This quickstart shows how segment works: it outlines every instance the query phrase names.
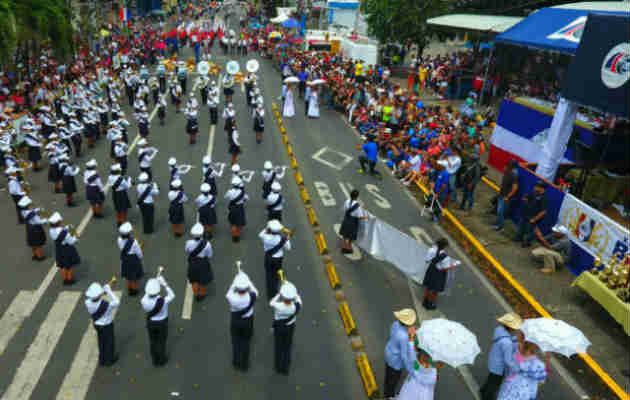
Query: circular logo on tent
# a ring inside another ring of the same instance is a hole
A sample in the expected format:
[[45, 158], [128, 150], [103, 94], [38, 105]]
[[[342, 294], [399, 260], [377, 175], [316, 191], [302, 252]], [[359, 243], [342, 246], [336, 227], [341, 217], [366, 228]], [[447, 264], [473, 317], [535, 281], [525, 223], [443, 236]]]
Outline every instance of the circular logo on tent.
[[630, 43], [621, 43], [611, 49], [604, 58], [601, 69], [601, 77], [603, 82], [608, 88], [615, 89], [625, 84], [630, 77]]

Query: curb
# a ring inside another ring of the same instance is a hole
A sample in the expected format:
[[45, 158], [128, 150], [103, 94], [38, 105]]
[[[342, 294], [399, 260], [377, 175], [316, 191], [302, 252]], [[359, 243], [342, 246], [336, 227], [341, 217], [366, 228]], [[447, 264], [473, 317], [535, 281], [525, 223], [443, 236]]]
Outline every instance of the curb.
[[290, 166], [295, 172], [295, 182], [299, 190], [309, 222], [314, 229], [314, 236], [317, 247], [322, 260], [327, 278], [338, 304], [338, 312], [346, 334], [350, 340], [351, 349], [356, 355], [356, 363], [367, 397], [372, 398], [378, 395], [378, 387], [368, 358], [364, 351], [364, 346], [342, 289], [342, 285], [330, 256], [326, 240], [323, 233], [319, 229], [319, 223], [314, 208], [310, 205], [311, 201], [308, 191], [304, 186], [304, 180], [284, 125], [276, 104], [272, 103], [272, 109], [282, 137], [282, 141], [286, 148], [287, 154], [290, 160]]

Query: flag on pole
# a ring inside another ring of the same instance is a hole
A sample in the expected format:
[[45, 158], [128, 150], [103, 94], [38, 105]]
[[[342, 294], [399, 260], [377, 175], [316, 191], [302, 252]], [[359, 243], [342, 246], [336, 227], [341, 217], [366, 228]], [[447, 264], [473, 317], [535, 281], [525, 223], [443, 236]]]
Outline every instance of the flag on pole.
[[124, 22], [129, 20], [129, 12], [128, 8], [124, 7], [121, 7], [120, 10], [120, 20]]

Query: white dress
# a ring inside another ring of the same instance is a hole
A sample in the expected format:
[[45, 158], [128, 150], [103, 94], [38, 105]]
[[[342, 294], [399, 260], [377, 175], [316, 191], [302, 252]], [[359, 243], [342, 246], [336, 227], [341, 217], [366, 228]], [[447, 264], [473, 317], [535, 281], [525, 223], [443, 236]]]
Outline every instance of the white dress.
[[295, 115], [295, 111], [293, 99], [293, 94], [292, 90], [288, 89], [286, 93], [283, 111], [283, 116], [287, 118], [291, 118]]
[[309, 97], [308, 110], [308, 117], [318, 118], [320, 115], [319, 110], [318, 97], [318, 93], [314, 91], [311, 93]]
[[409, 353], [403, 357], [404, 366], [408, 373], [406, 378], [396, 399], [399, 400], [434, 400], [435, 387], [437, 380], [437, 372], [436, 368], [425, 368], [416, 361], [416, 353], [414, 343], [409, 343]]

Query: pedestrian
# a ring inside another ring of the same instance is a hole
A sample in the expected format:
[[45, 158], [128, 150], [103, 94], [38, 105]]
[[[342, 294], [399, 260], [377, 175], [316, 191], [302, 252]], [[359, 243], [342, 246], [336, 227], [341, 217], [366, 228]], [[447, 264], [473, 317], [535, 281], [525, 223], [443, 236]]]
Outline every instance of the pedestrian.
[[385, 365], [384, 398], [393, 398], [404, 368], [404, 357], [407, 351], [409, 337], [415, 335], [416, 329], [414, 325], [417, 319], [416, 312], [412, 309], [406, 308], [393, 313], [396, 319], [393, 323], [390, 329], [390, 334], [385, 349]]
[[184, 207], [184, 203], [188, 201], [188, 197], [183, 190], [181, 179], [174, 179], [170, 185], [170, 190], [168, 193], [168, 198], [170, 202], [168, 212], [169, 216], [169, 220], [172, 225], [172, 230], [176, 238], [183, 236], [183, 227], [185, 219]]
[[288, 82], [286, 92], [284, 95], [283, 117], [288, 118], [292, 118], [295, 114], [294, 102], [293, 97], [293, 85]]
[[295, 286], [290, 282], [284, 281], [280, 289], [279, 293], [274, 296], [269, 303], [274, 312], [273, 330], [274, 332], [274, 364], [276, 372], [284, 375], [288, 375], [291, 361], [291, 356], [293, 336], [295, 328], [296, 318], [302, 306], [302, 301]]
[[536, 399], [539, 386], [547, 379], [547, 367], [545, 363], [537, 357], [539, 350], [536, 345], [530, 342], [525, 341], [518, 343], [518, 350], [512, 354], [515, 361], [514, 369], [509, 371], [500, 388], [497, 400], [527, 400]]
[[204, 229], [201, 223], [197, 223], [192, 227], [190, 232], [193, 238], [187, 241], [185, 245], [185, 251], [188, 255], [188, 263], [187, 278], [192, 287], [192, 290], [196, 301], [201, 301], [207, 297], [207, 285], [212, 282], [214, 278], [210, 260], [213, 255], [212, 245], [207, 240], [203, 238], [204, 234]]
[[[148, 280], [145, 286], [145, 294], [141, 300], [141, 304], [144, 310], [147, 314], [147, 328], [150, 345], [150, 351], [153, 365], [158, 367], [164, 365], [169, 361], [166, 352], [166, 343], [168, 335], [168, 306], [176, 296], [165, 280], [161, 275], [156, 278], [152, 278]], [[165, 288], [166, 296], [160, 296], [161, 288]]]
[[133, 228], [130, 222], [124, 222], [119, 228], [120, 237], [117, 240], [117, 244], [120, 251], [121, 267], [121, 277], [126, 279], [128, 292], [129, 296], [136, 296], [138, 293], [138, 282], [144, 275], [143, 264], [142, 266], [143, 252], [141, 246], [137, 239], [132, 234]]
[[217, 221], [216, 210], [215, 212], [216, 197], [212, 194], [211, 187], [208, 183], [203, 183], [200, 188], [201, 193], [195, 200], [197, 206], [198, 218], [199, 223], [203, 226], [204, 232], [204, 238], [210, 241], [213, 237], [213, 228]]
[[499, 193], [497, 196], [497, 204], [496, 209], [497, 217], [494, 229], [498, 231], [502, 230], [504, 227], [504, 221], [506, 216], [510, 216], [514, 205], [513, 203], [519, 187], [518, 178], [518, 163], [514, 160], [510, 160], [503, 175]]
[[442, 366], [441, 362], [434, 362], [430, 356], [420, 347], [418, 339], [410, 335], [406, 349], [407, 353], [404, 359], [404, 366], [408, 374], [406, 379], [396, 399], [397, 400], [433, 400], [435, 395], [435, 386], [439, 378], [439, 370]]
[[437, 309], [436, 302], [438, 294], [444, 291], [447, 286], [447, 279], [449, 271], [455, 267], [455, 263], [448, 256], [445, 250], [448, 246], [448, 241], [444, 238], [439, 238], [426, 254], [425, 261], [428, 265], [424, 278], [423, 283], [425, 290], [424, 300], [422, 304], [425, 309], [430, 310]]
[[258, 291], [246, 273], [239, 270], [226, 294], [226, 298], [230, 306], [231, 315], [230, 332], [232, 341], [233, 359], [232, 363], [235, 368], [245, 371], [248, 369], [249, 363], [250, 345], [253, 334], [254, 312], [254, 305], [259, 295]]
[[471, 154], [472, 162], [463, 172], [461, 177], [463, 189], [462, 200], [460, 206], [460, 210], [466, 210], [470, 212], [472, 210], [474, 203], [474, 193], [476, 186], [481, 179], [481, 165], [480, 165], [478, 153], [474, 152]]
[[96, 160], [92, 159], [86, 163], [86, 170], [84, 173], [84, 182], [86, 190], [86, 198], [89, 202], [91, 206], [94, 218], [104, 218], [103, 209], [105, 197], [104, 186], [99, 174], [96, 170], [97, 164]]
[[46, 222], [40, 215], [41, 209], [37, 208], [31, 208], [32, 200], [27, 196], [23, 196], [18, 203], [25, 223], [26, 231], [26, 238], [27, 246], [31, 247], [32, 251], [32, 260], [41, 261], [46, 258], [43, 254], [43, 247], [46, 242], [46, 235], [43, 226]]
[[284, 228], [278, 220], [272, 220], [267, 223], [266, 228], [259, 233], [259, 237], [263, 243], [264, 257], [264, 262], [266, 281], [267, 299], [271, 299], [277, 294], [279, 285], [279, 278], [278, 271], [282, 269], [283, 256], [285, 251], [291, 250], [291, 244], [289, 236], [282, 233]]
[[497, 320], [500, 324], [494, 330], [491, 347], [489, 353], [488, 368], [489, 374], [484, 384], [480, 390], [481, 400], [496, 400], [500, 388], [505, 376], [516, 368], [514, 357], [514, 353], [517, 351], [518, 347], [520, 329], [523, 323], [522, 319], [516, 314], [512, 312], [499, 317]]
[[352, 242], [356, 240], [358, 236], [359, 221], [367, 219], [368, 215], [358, 203], [359, 191], [355, 189], [350, 193], [350, 198], [344, 202], [344, 217], [338, 234], [342, 237], [342, 254], [351, 254], [353, 251], [352, 246]]
[[154, 196], [159, 195], [159, 189], [156, 183], [150, 182], [147, 174], [143, 172], [139, 175], [138, 180], [139, 182], [136, 188], [138, 196], [137, 203], [140, 209], [142, 216], [144, 234], [150, 234], [154, 232], [155, 207], [154, 206]]
[[533, 237], [534, 229], [538, 227], [535, 225], [545, 217], [547, 211], [546, 186], [541, 180], [534, 185], [533, 192], [523, 197], [523, 210], [521, 218], [519, 222], [517, 233], [513, 240], [516, 242], [522, 241], [522, 247], [526, 248], [530, 246]]
[[[99, 366], [110, 366], [114, 364], [118, 361], [118, 356], [115, 351], [115, 340], [113, 319], [115, 310], [120, 306], [120, 300], [111, 289], [110, 284], [106, 284], [102, 287], [99, 283], [93, 282], [88, 288], [85, 293], [87, 298], [85, 301], [86, 308], [92, 319], [94, 328], [97, 334], [98, 347], [99, 353]], [[102, 296], [106, 292], [111, 301], [103, 300]]]
[[282, 221], [282, 213], [284, 201], [283, 195], [280, 192], [282, 188], [280, 184], [274, 180], [271, 186], [271, 191], [264, 200], [266, 205], [268, 221], [273, 220]]
[[249, 198], [245, 191], [242, 179], [237, 176], [234, 176], [231, 181], [232, 187], [225, 195], [225, 199], [229, 200], [228, 207], [228, 220], [231, 225], [232, 240], [235, 244], [240, 241], [241, 234], [246, 224], [245, 204]]
[[116, 213], [116, 223], [119, 228], [127, 219], [128, 209], [132, 206], [129, 200], [127, 191], [132, 185], [131, 178], [122, 175], [122, 170], [119, 164], [115, 164], [110, 167], [110, 175], [108, 178], [108, 184], [112, 189], [112, 195], [114, 206]]
[[319, 90], [317, 86], [312, 86], [308, 97], [307, 116], [310, 118], [320, 118], [319, 103]]
[[71, 285], [75, 283], [73, 268], [80, 264], [81, 261], [75, 245], [78, 239], [67, 227], [61, 226], [62, 216], [56, 211], [48, 220], [50, 225], [49, 234], [51, 238], [55, 243], [55, 257], [56, 265], [60, 270], [64, 285]]

